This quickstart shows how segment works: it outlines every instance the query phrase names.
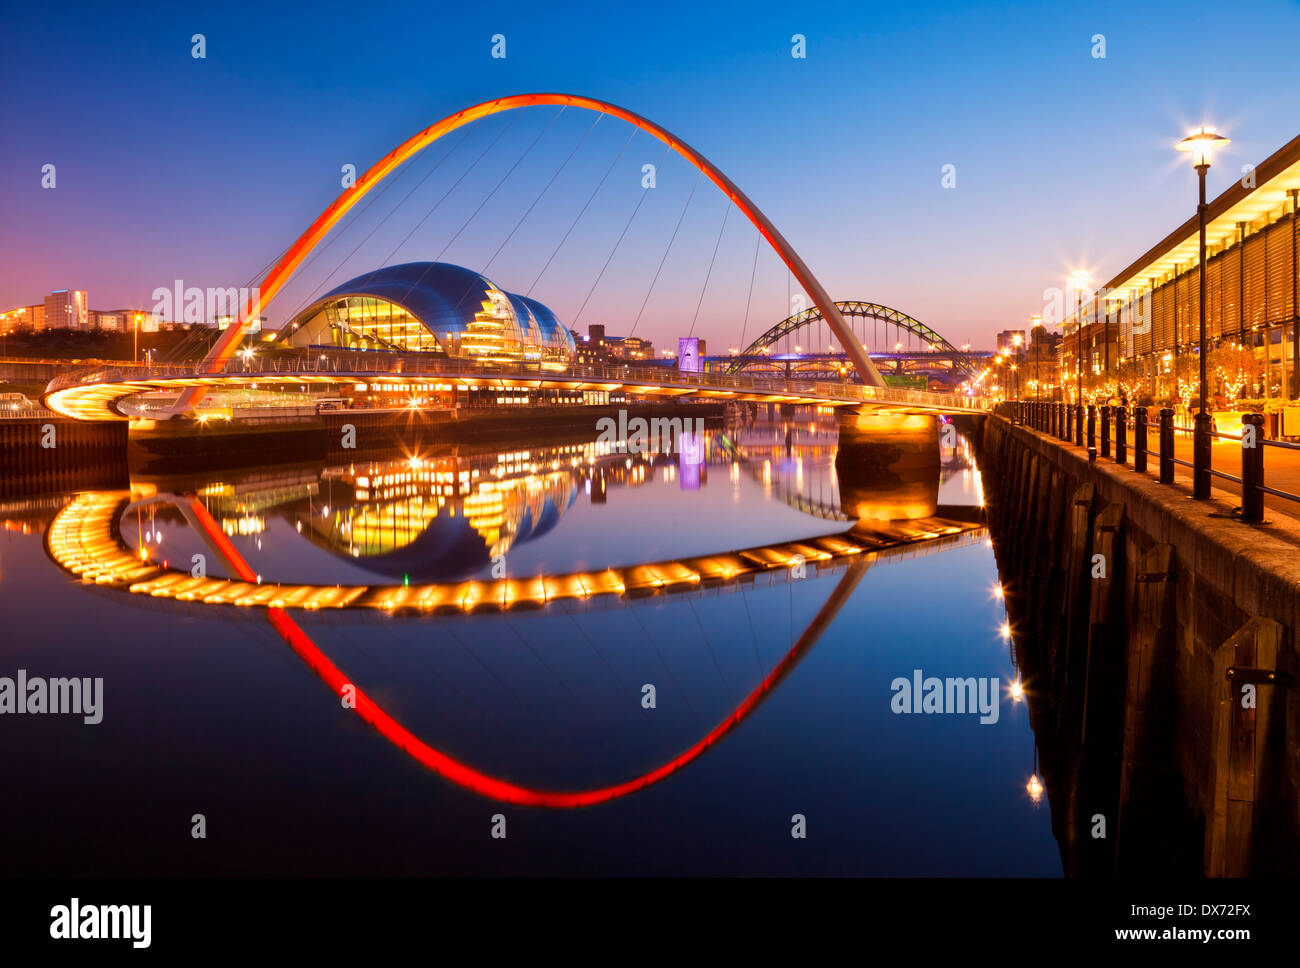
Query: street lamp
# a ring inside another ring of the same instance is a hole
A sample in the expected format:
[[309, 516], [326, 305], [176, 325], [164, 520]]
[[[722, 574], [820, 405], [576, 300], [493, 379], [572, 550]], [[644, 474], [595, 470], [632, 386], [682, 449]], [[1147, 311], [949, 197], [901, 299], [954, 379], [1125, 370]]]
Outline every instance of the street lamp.
[[[1110, 350], [1110, 325], [1111, 307], [1114, 307], [1117, 323], [1120, 321], [1122, 309], [1122, 297], [1117, 294], [1105, 296], [1108, 305], [1103, 306], [1104, 318], [1103, 338], [1104, 350], [1104, 371], [1107, 381], [1109, 381], [1111, 367]], [[1122, 338], [1122, 326], [1118, 334]], [[1109, 390], [1107, 385], [1107, 399], [1109, 399]]]
[[1034, 378], [1036, 390], [1035, 394], [1036, 398], [1040, 396], [1039, 383], [1039, 357], [1041, 354], [1040, 335], [1037, 331], [1042, 324], [1042, 316], [1037, 314], [1031, 317], [1031, 327], [1030, 346], [1034, 351], [1034, 361], [1035, 365], [1034, 374]]
[[1081, 447], [1083, 443], [1082, 421], [1083, 413], [1082, 391], [1083, 375], [1083, 326], [1081, 304], [1082, 293], [1087, 283], [1087, 274], [1081, 271], [1076, 271], [1072, 277], [1076, 294], [1077, 353], [1076, 358], [1077, 387], [1076, 416], [1076, 443]]
[[1190, 153], [1198, 176], [1199, 198], [1197, 210], [1199, 239], [1199, 283], [1200, 291], [1199, 314], [1199, 409], [1194, 419], [1193, 478], [1194, 499], [1209, 499], [1211, 455], [1210, 418], [1206, 409], [1207, 385], [1206, 306], [1207, 281], [1206, 268], [1206, 176], [1211, 164], [1213, 150], [1230, 142], [1228, 138], [1202, 126], [1199, 132], [1195, 132], [1177, 143], [1176, 149]]

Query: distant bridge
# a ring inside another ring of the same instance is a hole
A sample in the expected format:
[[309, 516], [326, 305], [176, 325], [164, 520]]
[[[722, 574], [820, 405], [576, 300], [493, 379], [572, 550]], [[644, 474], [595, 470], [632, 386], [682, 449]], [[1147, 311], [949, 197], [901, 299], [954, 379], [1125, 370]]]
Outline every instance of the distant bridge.
[[[779, 354], [712, 356], [704, 357], [706, 369], [722, 372], [744, 372], [755, 376], [768, 374], [788, 379], [843, 380], [849, 375], [846, 355], [832, 351], [811, 352], [802, 350], [797, 352], [783, 352]], [[957, 386], [966, 381], [973, 368], [977, 373], [981, 366], [996, 355], [990, 351], [941, 351], [915, 350], [869, 354], [883, 376], [913, 376], [939, 379], [952, 386]]]
[[[976, 360], [991, 354], [959, 350], [932, 328], [900, 310], [879, 304], [858, 300], [834, 302], [835, 307], [852, 332], [853, 321], [858, 321], [864, 338], [867, 325], [883, 327], [883, 340], [870, 355], [874, 363], [891, 359], [895, 365], [885, 372], [905, 373], [926, 370], [950, 370], [959, 380], [973, 379], [977, 369]], [[784, 353], [773, 355], [771, 350], [783, 339], [793, 339], [798, 333], [827, 321], [821, 307], [814, 306], [777, 323], [738, 353], [723, 362], [723, 372], [737, 373], [747, 370], [781, 370], [788, 376], [797, 371], [839, 370], [842, 376], [851, 368], [849, 358], [843, 353]], [[904, 352], [901, 347], [903, 334], [921, 344], [915, 352]], [[894, 329], [894, 340], [888, 338], [891, 325]], [[887, 350], [891, 346], [900, 347], [892, 353]]]

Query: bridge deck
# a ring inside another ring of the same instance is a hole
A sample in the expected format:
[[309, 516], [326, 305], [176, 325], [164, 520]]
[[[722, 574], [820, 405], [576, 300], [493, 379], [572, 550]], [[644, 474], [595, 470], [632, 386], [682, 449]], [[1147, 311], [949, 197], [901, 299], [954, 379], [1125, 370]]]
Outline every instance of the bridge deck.
[[332, 355], [323, 359], [275, 358], [235, 363], [229, 371], [203, 372], [192, 365], [165, 365], [100, 369], [57, 377], [47, 388], [43, 399], [51, 409], [78, 420], [125, 420], [117, 405], [130, 396], [151, 391], [183, 390], [194, 387], [305, 385], [343, 385], [360, 382], [429, 385], [436, 384], [622, 391], [643, 395], [844, 406], [864, 404], [948, 413], [987, 411], [991, 403], [985, 398], [897, 388], [878, 388], [848, 382], [804, 381], [715, 373], [691, 373], [661, 367], [581, 366], [550, 368], [536, 363], [486, 364], [461, 359], [378, 356], [370, 354]]

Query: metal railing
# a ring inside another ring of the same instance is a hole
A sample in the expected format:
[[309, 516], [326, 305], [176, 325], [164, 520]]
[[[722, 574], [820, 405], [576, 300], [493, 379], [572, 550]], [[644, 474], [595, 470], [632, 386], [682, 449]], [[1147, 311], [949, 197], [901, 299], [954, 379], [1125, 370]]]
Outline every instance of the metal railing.
[[16, 403], [0, 402], [0, 419], [9, 419], [58, 418], [60, 415], [37, 403]]
[[[1263, 522], [1265, 494], [1300, 504], [1300, 495], [1269, 486], [1265, 482], [1265, 447], [1300, 451], [1300, 444], [1264, 438], [1265, 415], [1258, 413], [1243, 413], [1241, 436], [1211, 430], [1208, 418], [1201, 429], [1175, 426], [1175, 412], [1169, 408], [1160, 409], [1156, 416], [1156, 446], [1150, 446], [1151, 415], [1148, 407], [1103, 406], [1095, 408], [1091, 404], [1087, 409], [1087, 443], [1090, 460], [1098, 459], [1094, 439], [1094, 420], [1100, 411], [1102, 432], [1102, 457], [1111, 457], [1116, 464], [1128, 464], [1131, 431], [1132, 466], [1136, 472], [1147, 473], [1149, 457], [1154, 454], [1158, 462], [1158, 476], [1161, 484], [1174, 484], [1175, 465], [1188, 468], [1203, 475], [1203, 493], [1208, 497], [1210, 477], [1232, 482], [1241, 488], [1240, 519], [1251, 524]], [[1064, 441], [1082, 444], [1083, 406], [1043, 401], [1014, 401], [999, 405], [999, 412], [1016, 423]], [[1240, 445], [1240, 477], [1213, 467], [1209, 457], [1211, 440], [1237, 441]], [[1203, 461], [1187, 460], [1175, 456], [1175, 435], [1191, 436], [1196, 447], [1198, 435], [1204, 442]], [[1113, 457], [1108, 443], [1111, 426], [1116, 434]]]
[[940, 410], [985, 411], [992, 407], [988, 398], [890, 387], [880, 388], [845, 382], [799, 381], [705, 372], [696, 373], [661, 367], [637, 367], [629, 365], [571, 365], [559, 367], [538, 362], [490, 363], [454, 358], [381, 357], [368, 353], [332, 355], [233, 359], [226, 370], [205, 373], [192, 365], [170, 364], [103, 368], [61, 375], [48, 384], [46, 394], [79, 386], [120, 383], [145, 384], [157, 381], [219, 379], [237, 382], [241, 376], [257, 377], [334, 375], [348, 377], [480, 378], [484, 380], [543, 380], [728, 390], [778, 396], [789, 395], [832, 401], [878, 402]]

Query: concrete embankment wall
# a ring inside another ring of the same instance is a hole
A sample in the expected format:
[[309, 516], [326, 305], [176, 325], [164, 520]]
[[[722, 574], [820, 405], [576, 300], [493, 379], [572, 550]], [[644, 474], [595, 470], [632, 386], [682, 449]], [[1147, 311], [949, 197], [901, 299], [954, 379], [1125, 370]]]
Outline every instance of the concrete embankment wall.
[[530, 442], [543, 443], [549, 438], [588, 434], [594, 440], [599, 434], [598, 422], [603, 418], [618, 419], [621, 410], [629, 417], [706, 418], [721, 416], [726, 408], [723, 403], [663, 401], [604, 406], [577, 405], [573, 406], [462, 409], [458, 411], [421, 412], [345, 410], [322, 413], [330, 460], [351, 456], [342, 449], [342, 428], [347, 424], [355, 428], [355, 450], [380, 451], [400, 444], [409, 447], [441, 444], [519, 440], [524, 435]]
[[629, 417], [710, 418], [723, 415], [723, 403], [690, 403], [667, 401], [608, 406], [478, 408], [456, 411], [401, 410], [397, 411], [334, 410], [305, 419], [221, 421], [202, 426], [191, 424], [174, 427], [166, 423], [130, 435], [129, 457], [133, 468], [146, 472], [231, 468], [297, 460], [337, 461], [413, 452], [421, 447], [527, 439], [534, 443], [577, 435], [598, 436], [598, 421], [605, 416], [616, 420], [622, 409]]
[[[1209, 515], [1232, 510], [1221, 502], [1193, 502], [1189, 488], [1166, 484], [1105, 459], [1090, 463], [1085, 452], [997, 416], [989, 416], [977, 438], [985, 495], [1017, 651], [1032, 697], [1031, 711], [1068, 873], [1147, 873], [1194, 868], [1212, 876], [1300, 871], [1300, 700], [1284, 679], [1297, 675], [1296, 629], [1300, 627], [1300, 522], [1277, 515], [1263, 527]], [[1098, 814], [1106, 820], [1106, 836], [1094, 835]]]
[[0, 495], [12, 496], [80, 488], [121, 486], [127, 479], [126, 457], [127, 429], [125, 422], [89, 424], [67, 419], [49, 418], [0, 419]]

